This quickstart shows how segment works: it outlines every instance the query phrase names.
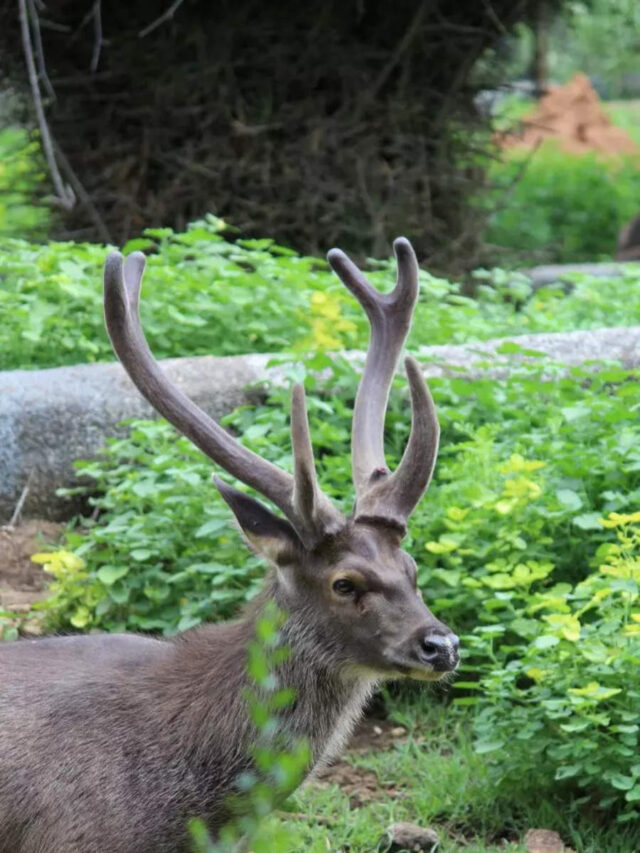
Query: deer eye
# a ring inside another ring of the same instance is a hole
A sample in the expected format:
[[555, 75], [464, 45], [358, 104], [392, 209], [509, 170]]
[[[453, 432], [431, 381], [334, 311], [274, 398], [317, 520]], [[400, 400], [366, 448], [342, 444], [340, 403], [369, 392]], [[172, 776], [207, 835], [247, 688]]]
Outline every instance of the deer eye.
[[335, 593], [341, 596], [350, 596], [357, 590], [354, 582], [347, 578], [339, 578], [332, 583], [332, 588]]

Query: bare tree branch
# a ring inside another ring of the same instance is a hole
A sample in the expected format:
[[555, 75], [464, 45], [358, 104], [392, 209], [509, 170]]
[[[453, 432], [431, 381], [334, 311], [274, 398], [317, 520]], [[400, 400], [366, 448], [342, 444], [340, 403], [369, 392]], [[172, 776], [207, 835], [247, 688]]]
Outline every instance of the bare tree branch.
[[55, 157], [51, 136], [47, 122], [41, 97], [29, 26], [27, 6], [26, 0], [19, 0], [19, 11], [23, 46], [30, 84], [42, 140], [43, 149], [50, 173], [59, 202], [64, 209], [68, 210], [72, 209], [75, 203], [75, 197], [72, 189], [63, 182]]
[[163, 23], [173, 17], [175, 13], [182, 4], [184, 0], [174, 0], [170, 7], [167, 8], [165, 12], [153, 21], [146, 27], [138, 33], [139, 38], [144, 38]]
[[76, 174], [64, 153], [54, 140], [54, 143], [61, 166], [67, 177], [76, 196], [86, 209], [96, 228], [101, 240], [106, 243], [112, 244], [113, 240], [109, 230], [99, 212], [91, 197], [82, 184]]
[[32, 478], [33, 472], [31, 471], [28, 476], [10, 520], [7, 525], [2, 528], [4, 530], [11, 530], [16, 526], [23, 508], [30, 489], [30, 485]]
[[29, 0], [29, 15], [32, 29], [39, 75], [39, 78], [42, 82], [50, 98], [55, 100], [56, 96], [52, 85], [47, 73], [44, 57], [40, 27], [40, 22], [38, 14], [34, 4], [34, 0]]
[[90, 66], [91, 73], [96, 73], [98, 67], [103, 40], [103, 36], [101, 10], [101, 0], [95, 0], [93, 7], [94, 33], [94, 42], [92, 56]]

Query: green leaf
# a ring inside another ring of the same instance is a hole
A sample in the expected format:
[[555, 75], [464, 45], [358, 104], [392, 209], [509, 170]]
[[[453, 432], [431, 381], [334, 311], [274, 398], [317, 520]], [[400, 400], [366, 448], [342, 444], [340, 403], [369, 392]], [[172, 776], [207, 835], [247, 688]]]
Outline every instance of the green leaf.
[[556, 496], [561, 504], [566, 508], [573, 511], [576, 511], [582, 507], [582, 500], [576, 492], [570, 489], [560, 489], [556, 491]]
[[[501, 749], [505, 745], [506, 741], [501, 739], [493, 739], [495, 740], [478, 741], [474, 746], [474, 751], [478, 754], [483, 754]], [[457, 700], [459, 705], [462, 700]]]
[[631, 776], [627, 776], [617, 773], [609, 775], [608, 780], [614, 788], [626, 791], [630, 791], [634, 786], [634, 778]]
[[575, 516], [572, 520], [572, 524], [577, 527], [583, 530], [594, 530], [601, 531], [602, 529], [601, 519], [602, 517], [600, 513], [590, 512]]
[[536, 638], [533, 642], [533, 646], [539, 650], [543, 650], [551, 648], [559, 644], [560, 640], [557, 636], [553, 635], [548, 635], [544, 634]]
[[96, 573], [99, 580], [105, 585], [110, 586], [114, 584], [118, 580], [124, 577], [128, 574], [129, 570], [128, 566], [122, 566], [104, 565], [98, 569]]
[[554, 778], [559, 781], [569, 778], [572, 778], [578, 775], [583, 771], [583, 767], [580, 765], [574, 764], [572, 765], [561, 765], [556, 770]]

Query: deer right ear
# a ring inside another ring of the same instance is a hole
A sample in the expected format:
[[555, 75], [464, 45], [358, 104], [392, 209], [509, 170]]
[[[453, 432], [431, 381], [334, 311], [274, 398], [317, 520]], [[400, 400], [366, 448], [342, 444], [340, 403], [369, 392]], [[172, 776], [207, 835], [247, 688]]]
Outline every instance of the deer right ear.
[[221, 495], [233, 512], [248, 543], [257, 554], [264, 557], [277, 566], [282, 567], [289, 565], [300, 555], [304, 549], [301, 541], [290, 523], [274, 514], [256, 499], [230, 486], [218, 477], [214, 476], [214, 482]]

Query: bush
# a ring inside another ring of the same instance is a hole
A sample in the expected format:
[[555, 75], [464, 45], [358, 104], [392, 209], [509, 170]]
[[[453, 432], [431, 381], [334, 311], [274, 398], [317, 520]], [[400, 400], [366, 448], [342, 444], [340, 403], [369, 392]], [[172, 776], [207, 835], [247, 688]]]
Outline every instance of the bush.
[[0, 130], [0, 238], [15, 237], [37, 239], [44, 236], [50, 223], [50, 211], [38, 197], [42, 195], [45, 178], [44, 167], [38, 142], [27, 130], [17, 127], [6, 127]]
[[[221, 233], [225, 224], [210, 216], [179, 234], [167, 229], [150, 229], [146, 238], [129, 242], [124, 250], [145, 249], [149, 255], [141, 308], [143, 323], [153, 351], [159, 358], [208, 354], [227, 355], [249, 352], [309, 351], [366, 347], [369, 328], [361, 310], [322, 259], [300, 256], [267, 240], [228, 242]], [[0, 369], [50, 367], [75, 363], [113, 360], [114, 356], [104, 328], [101, 283], [106, 248], [90, 244], [56, 243], [40, 246], [18, 240], [0, 239]], [[409, 343], [411, 347], [462, 342], [523, 333], [628, 324], [635, 313], [640, 313], [640, 273], [630, 268], [625, 279], [605, 280], [579, 276], [573, 293], [567, 297], [560, 288], [545, 288], [529, 301], [530, 287], [524, 277], [498, 270], [477, 272], [479, 284], [475, 300], [461, 295], [458, 284], [420, 272], [420, 295]], [[378, 286], [387, 289], [395, 274], [394, 261], [371, 261], [370, 279]]]
[[550, 574], [554, 565], [519, 563], [508, 572], [495, 572], [484, 579], [497, 591], [481, 604], [481, 623], [467, 639], [474, 657], [485, 658], [484, 675], [476, 686], [481, 692], [476, 720], [477, 750], [494, 754], [502, 785], [511, 784], [525, 774], [534, 780], [569, 782], [588, 794], [593, 792], [601, 809], [617, 805], [621, 820], [637, 820], [640, 816], [640, 767], [638, 709], [640, 702], [640, 513], [627, 514], [611, 513], [601, 524], [617, 533], [617, 542], [606, 541], [596, 551], [597, 568], [576, 584], [561, 582], [531, 592], [532, 581]]
[[[532, 262], [579, 262], [610, 258], [614, 253], [619, 229], [640, 211], [640, 164], [634, 158], [606, 158], [593, 154], [577, 155], [563, 152], [551, 143], [545, 143], [532, 155], [515, 151], [505, 152], [503, 161], [495, 165], [492, 172], [495, 189], [483, 203], [496, 204], [498, 208], [490, 223], [485, 240], [503, 255], [527, 255]], [[531, 160], [505, 200], [505, 188], [511, 185], [529, 155]]]

